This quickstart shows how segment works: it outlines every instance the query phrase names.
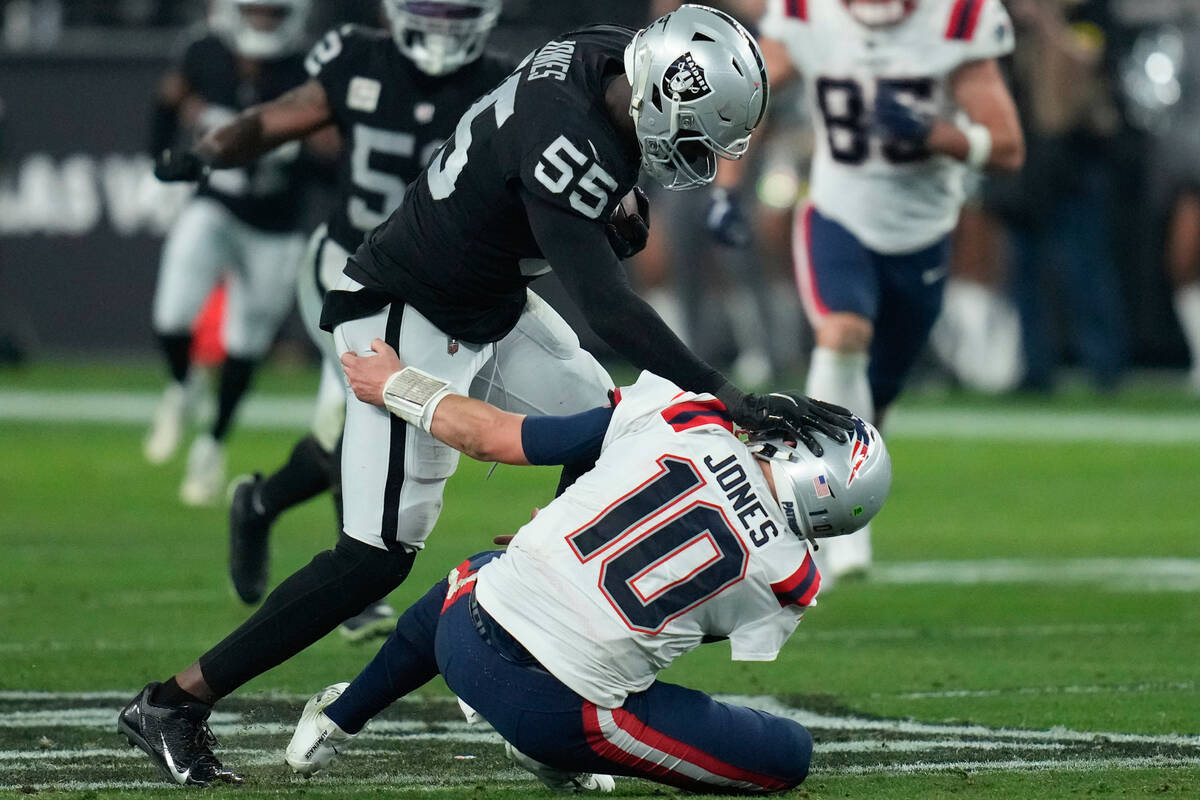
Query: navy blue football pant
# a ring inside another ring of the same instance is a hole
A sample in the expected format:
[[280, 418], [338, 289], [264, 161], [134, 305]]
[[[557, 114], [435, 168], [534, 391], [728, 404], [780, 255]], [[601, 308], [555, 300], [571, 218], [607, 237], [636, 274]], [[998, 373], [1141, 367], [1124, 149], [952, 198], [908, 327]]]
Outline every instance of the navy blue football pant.
[[805, 311], [814, 329], [830, 313], [853, 313], [873, 321], [874, 334], [869, 350], [868, 377], [875, 409], [883, 409], [897, 397], [909, 372], [921, 353], [941, 309], [950, 256], [949, 236], [915, 252], [896, 255], [883, 254], [866, 248], [847, 228], [820, 213], [811, 203], [799, 208], [795, 222], [793, 247], [795, 275]]
[[[501, 736], [525, 754], [562, 771], [634, 776], [692, 790], [728, 793], [758, 793], [788, 789], [800, 784], [807, 775], [812, 753], [812, 738], [800, 723], [756, 710], [717, 702], [704, 693], [658, 681], [645, 691], [630, 695], [620, 709], [601, 708], [579, 696], [547, 672], [473, 601], [470, 574], [500, 553], [495, 551], [474, 556], [458, 568], [458, 591], [448, 598], [449, 582], [444, 579], [405, 612], [377, 657], [326, 712], [336, 723], [356, 729], [368, 717], [440, 672], [453, 692], [483, 716]], [[384, 677], [389, 691], [381, 690], [380, 679]]]

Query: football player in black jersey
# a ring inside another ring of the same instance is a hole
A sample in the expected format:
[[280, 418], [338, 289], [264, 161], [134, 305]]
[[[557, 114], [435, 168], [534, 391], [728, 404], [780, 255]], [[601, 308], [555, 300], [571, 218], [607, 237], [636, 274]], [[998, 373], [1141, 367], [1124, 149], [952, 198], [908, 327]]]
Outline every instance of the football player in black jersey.
[[[153, 306], [153, 326], [166, 357], [171, 376], [143, 449], [149, 462], [164, 463], [174, 454], [183, 435], [190, 403], [186, 389], [192, 324], [212, 289], [225, 278], [228, 294], [223, 343], [228, 356], [221, 370], [217, 414], [211, 429], [197, 438], [191, 448], [179, 496], [188, 505], [206, 505], [218, 500], [225, 485], [223, 442], [258, 361], [263, 357], [291, 306], [291, 292], [280, 292], [278, 287], [292, 285], [304, 244], [299, 230], [301, 209], [299, 142], [276, 148], [244, 167], [211, 171], [173, 226], [164, 244]], [[234, 117], [241, 109], [280, 96], [305, 80], [302, 51], [309, 0], [236, 1], [216, 5], [209, 31], [186, 47], [180, 66], [162, 82], [153, 145], [160, 150], [173, 136], [178, 125], [199, 134]]]
[[[158, 165], [161, 177], [195, 179], [210, 162], [245, 165], [277, 145], [304, 137], [333, 122], [344, 141], [339, 166], [339, 196], [326, 223], [313, 232], [298, 284], [299, 307], [308, 331], [323, 356], [322, 375], [311, 432], [295, 445], [287, 462], [271, 476], [246, 479], [234, 491], [230, 514], [230, 575], [240, 599], [257, 604], [266, 589], [269, 529], [277, 515], [333, 486], [340, 529], [341, 515], [336, 452], [344, 418], [344, 382], [331, 337], [317, 326], [326, 289], [340, 277], [348, 257], [368, 233], [388, 218], [436, 149], [453, 133], [455, 123], [473, 100], [493, 88], [516, 64], [482, 51], [500, 13], [501, 0], [429, 0], [422, 2], [387, 0], [384, 4], [391, 32], [348, 25], [328, 32], [312, 49], [305, 63], [310, 80], [282, 97], [248, 110], [242, 117], [210, 132], [193, 150], [169, 151]], [[382, 599], [343, 624], [339, 630], [351, 640], [390, 632], [396, 614]], [[589, 376], [600, 371], [589, 365]]]
[[[757, 44], [733, 18], [702, 6], [684, 6], [639, 31], [608, 25], [590, 26], [567, 34], [533, 52], [506, 80], [471, 106], [392, 216], [362, 243], [325, 299], [322, 324], [332, 330], [339, 352], [367, 353], [376, 336], [396, 349], [407, 364], [449, 380], [454, 391], [465, 392], [482, 372], [497, 389], [501, 407], [513, 399], [540, 401], [574, 378], [567, 365], [581, 362], [577, 339], [526, 286], [552, 264], [594, 330], [627, 359], [690, 390], [717, 395], [738, 424], [754, 430], [790, 428], [818, 455], [814, 430], [844, 441], [853, 424], [847, 411], [794, 395], [746, 395], [693, 355], [630, 288], [607, 235], [612, 212], [633, 186], [640, 167], [669, 189], [706, 186], [715, 176], [717, 157], [739, 158], [767, 104], [767, 78]], [[151, 683], [121, 712], [121, 730], [169, 729], [176, 734], [153, 758], [161, 765], [193, 763], [211, 705], [263, 671], [285, 660], [400, 584], [438, 516], [443, 485], [456, 466], [458, 453], [418, 428], [348, 394], [342, 459], [345, 505], [343, 532], [337, 544], [280, 584], [251, 618], [199, 660], [163, 684]], [[388, 387], [419, 406], [421, 387]], [[244, 125], [264, 135], [265, 119], [247, 114]], [[510, 361], [503, 354], [515, 340], [528, 341]]]

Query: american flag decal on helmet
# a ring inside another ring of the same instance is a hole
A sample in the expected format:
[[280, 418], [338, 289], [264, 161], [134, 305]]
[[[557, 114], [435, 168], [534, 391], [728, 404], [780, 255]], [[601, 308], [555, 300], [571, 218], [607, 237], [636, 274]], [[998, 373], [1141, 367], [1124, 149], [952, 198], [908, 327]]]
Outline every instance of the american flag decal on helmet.
[[853, 448], [850, 455], [851, 469], [846, 483], [847, 487], [853, 483], [857, 476], [860, 469], [869, 458], [871, 437], [865, 424], [860, 418], [854, 417], [855, 438]]

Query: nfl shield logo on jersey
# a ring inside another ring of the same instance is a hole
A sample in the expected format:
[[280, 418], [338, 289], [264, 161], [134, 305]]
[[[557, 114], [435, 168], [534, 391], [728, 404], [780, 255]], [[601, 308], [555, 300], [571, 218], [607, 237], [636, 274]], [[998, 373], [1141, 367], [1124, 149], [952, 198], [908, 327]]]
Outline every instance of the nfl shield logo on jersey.
[[706, 78], [704, 71], [695, 61], [690, 51], [679, 57], [665, 70], [662, 82], [662, 89], [665, 95], [669, 97], [677, 96], [682, 101], [692, 101], [703, 97], [711, 93], [711, 88]]

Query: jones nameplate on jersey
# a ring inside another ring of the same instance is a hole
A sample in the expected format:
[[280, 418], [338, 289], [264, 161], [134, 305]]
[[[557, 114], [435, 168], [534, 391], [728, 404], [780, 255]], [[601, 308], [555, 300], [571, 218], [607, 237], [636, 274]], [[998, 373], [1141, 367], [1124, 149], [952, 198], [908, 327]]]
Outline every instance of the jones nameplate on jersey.
[[373, 114], [377, 109], [381, 91], [381, 81], [356, 75], [350, 82], [348, 86], [346, 104], [349, 109]]

